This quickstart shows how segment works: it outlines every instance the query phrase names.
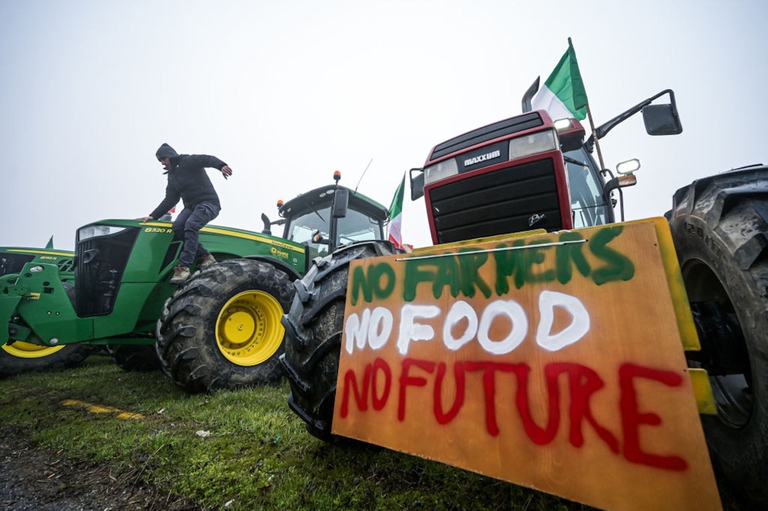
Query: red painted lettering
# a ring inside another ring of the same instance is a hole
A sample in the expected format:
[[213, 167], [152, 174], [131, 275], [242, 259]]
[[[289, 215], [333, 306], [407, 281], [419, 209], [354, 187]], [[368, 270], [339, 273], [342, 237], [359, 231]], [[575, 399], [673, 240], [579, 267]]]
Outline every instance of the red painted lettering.
[[[390, 368], [386, 361], [380, 358], [376, 358], [374, 362], [371, 375], [372, 381], [372, 387], [371, 391], [372, 403], [374, 410], [379, 411], [385, 407], [391, 388], [391, 381], [392, 377]], [[379, 383], [378, 372], [382, 372], [384, 377], [384, 388], [382, 396], [379, 398], [378, 385]]]
[[513, 372], [518, 364], [487, 362], [466, 362], [466, 369], [469, 371], [483, 370], [483, 384], [486, 415], [486, 428], [489, 434], [496, 437], [500, 431], [496, 420], [495, 401], [496, 386], [495, 385], [495, 371], [498, 370], [506, 372]]
[[528, 390], [528, 378], [530, 371], [530, 367], [526, 364], [515, 364], [515, 371], [518, 381], [518, 386], [516, 396], [516, 404], [522, 420], [526, 433], [533, 442], [539, 445], [545, 445], [551, 442], [554, 438], [557, 432], [560, 420], [559, 391], [556, 376], [554, 378], [548, 377], [546, 381], [547, 385], [548, 403], [548, 422], [546, 428], [542, 428], [536, 424], [531, 415], [530, 408]]
[[352, 369], [348, 370], [344, 377], [343, 394], [341, 409], [340, 412], [342, 418], [348, 416], [349, 398], [349, 390], [352, 389], [358, 409], [362, 411], [367, 410], [368, 391], [372, 368], [371, 364], [366, 364], [362, 385], [362, 390], [359, 391], [355, 373]]
[[643, 452], [640, 445], [639, 427], [643, 424], [658, 426], [663, 421], [656, 413], [640, 413], [636, 390], [633, 383], [634, 378], [641, 378], [658, 381], [665, 385], [673, 387], [681, 385], [682, 381], [681, 375], [670, 371], [659, 370], [630, 364], [623, 364], [619, 370], [621, 397], [620, 404], [622, 425], [624, 436], [624, 454], [627, 459], [632, 462], [670, 470], [684, 471], [688, 465], [684, 459], [676, 456], [662, 456]]
[[569, 409], [570, 429], [569, 440], [574, 447], [581, 447], [584, 442], [581, 426], [582, 419], [586, 419], [593, 427], [599, 436], [609, 447], [614, 453], [619, 453], [619, 442], [611, 432], [602, 426], [594, 419], [589, 402], [591, 395], [598, 390], [604, 387], [604, 383], [595, 371], [581, 364], [569, 363], [551, 363], [545, 369], [548, 381], [557, 379], [558, 375], [564, 372], [568, 373], [571, 401]]
[[437, 373], [433, 397], [434, 405], [434, 414], [439, 424], [446, 424], [455, 418], [464, 402], [465, 394], [465, 380], [464, 365], [461, 361], [454, 364], [454, 372], [456, 391], [456, 395], [453, 403], [449, 411], [445, 413], [442, 406], [442, 387], [446, 369], [446, 364], [442, 362], [437, 365]]
[[[592, 396], [605, 387], [605, 382], [594, 370], [581, 364], [560, 362], [547, 364], [544, 369], [547, 398], [547, 409], [546, 425], [540, 426], [532, 416], [529, 389], [530, 365], [523, 363], [507, 363], [487, 361], [458, 361], [453, 364], [455, 394], [448, 410], [444, 409], [443, 394], [447, 370], [447, 363], [405, 358], [402, 363], [399, 379], [398, 420], [405, 421], [407, 387], [426, 387], [431, 383], [427, 376], [434, 374], [432, 393], [434, 417], [442, 426], [456, 419], [467, 398], [467, 385], [466, 372], [481, 371], [486, 429], [490, 436], [499, 436], [500, 430], [496, 413], [496, 372], [513, 373], [516, 381], [515, 403], [526, 434], [532, 442], [542, 446], [551, 443], [558, 433], [561, 418], [559, 376], [565, 373], [570, 401], [568, 410], [569, 426], [569, 443], [578, 448], [584, 445], [583, 427], [585, 422], [591, 426], [603, 442], [616, 454], [622, 453], [629, 462], [670, 470], [685, 470], [688, 465], [684, 459], [673, 455], [661, 455], [644, 452], [641, 446], [640, 425], [658, 426], [662, 424], [661, 416], [651, 412], [640, 412], [637, 391], [633, 382], [639, 378], [656, 381], [670, 387], [680, 386], [683, 380], [679, 373], [624, 363], [619, 369], [621, 423], [623, 435], [623, 447], [613, 433], [598, 422], [593, 413], [591, 402]], [[384, 359], [378, 358], [371, 364], [367, 364], [360, 382], [352, 369], [344, 374], [340, 414], [342, 418], [348, 417], [351, 393], [358, 411], [367, 412], [369, 391], [373, 410], [382, 411], [387, 404], [392, 385], [392, 370]], [[423, 374], [411, 374], [415, 370], [420, 370]]]
[[399, 381], [400, 386], [399, 390], [398, 417], [398, 421], [404, 421], [405, 417], [406, 395], [406, 390], [409, 385], [422, 387], [427, 385], [427, 381], [424, 377], [410, 376], [409, 373], [410, 367], [415, 366], [431, 374], [434, 371], [435, 363], [411, 358], [405, 358], [402, 363], [402, 372]]

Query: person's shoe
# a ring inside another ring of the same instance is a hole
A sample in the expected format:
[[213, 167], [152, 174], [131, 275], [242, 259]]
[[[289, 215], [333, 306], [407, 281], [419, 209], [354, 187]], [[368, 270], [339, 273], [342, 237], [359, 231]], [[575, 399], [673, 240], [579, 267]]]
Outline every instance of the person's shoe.
[[170, 284], [180, 284], [187, 280], [190, 276], [190, 272], [188, 267], [179, 265], [174, 267], [174, 272], [173, 276], [170, 280]]
[[217, 262], [215, 258], [210, 254], [208, 254], [198, 259], [198, 269], [203, 269], [208, 267]]

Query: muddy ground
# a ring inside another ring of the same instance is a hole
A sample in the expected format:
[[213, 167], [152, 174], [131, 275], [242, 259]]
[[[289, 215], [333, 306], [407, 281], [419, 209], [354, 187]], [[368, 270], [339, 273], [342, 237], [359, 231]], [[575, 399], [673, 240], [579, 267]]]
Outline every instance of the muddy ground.
[[142, 479], [140, 468], [121, 468], [93, 462], [67, 459], [60, 452], [32, 448], [19, 434], [11, 431], [0, 431], [0, 509], [19, 511], [94, 511], [117, 510], [148, 510], [201, 511], [205, 509], [192, 502], [177, 498], [172, 495], [159, 493], [157, 489]]

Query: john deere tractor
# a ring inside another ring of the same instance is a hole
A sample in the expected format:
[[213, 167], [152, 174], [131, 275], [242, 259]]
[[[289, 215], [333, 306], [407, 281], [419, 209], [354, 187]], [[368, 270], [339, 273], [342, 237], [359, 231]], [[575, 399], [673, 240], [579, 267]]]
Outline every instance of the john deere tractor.
[[[0, 377], [26, 372], [69, 368], [78, 365], [93, 351], [93, 347], [82, 345], [75, 345], [48, 347], [37, 344], [21, 341], [14, 341], [0, 346]], [[60, 278], [65, 288], [72, 294], [74, 277], [73, 258], [75, 254], [71, 251], [22, 247], [0, 247], [0, 277], [5, 275], [19, 273], [26, 263], [42, 263], [55, 264], [58, 268]]]
[[[675, 192], [672, 209], [666, 214], [702, 350], [686, 352], [689, 366], [707, 370], [717, 413], [701, 417], [714, 467], [746, 502], [765, 510], [768, 502], [768, 343], [768, 167], [756, 165], [700, 179]], [[595, 143], [617, 125], [641, 111], [649, 135], [672, 135], [683, 131], [671, 89], [647, 99], [596, 129], [585, 141], [585, 130], [574, 118], [555, 123], [545, 111], [530, 111], [530, 96], [523, 103], [524, 113], [471, 131], [434, 146], [423, 169], [411, 170], [412, 198], [425, 197], [433, 243], [438, 245], [501, 235], [535, 229], [560, 232], [615, 222], [621, 188], [636, 183], [635, 167], [620, 166], [618, 176], [598, 165], [592, 155]], [[327, 440], [333, 437], [334, 403], [342, 343], [350, 262], [398, 253], [389, 242], [365, 242], [343, 247], [319, 260], [300, 282], [289, 313], [283, 319], [288, 339], [282, 361], [291, 384], [290, 407], [306, 422], [309, 433]], [[401, 382], [420, 386], [423, 379], [403, 375]], [[651, 104], [663, 96], [669, 96], [669, 103]]]
[[[7, 265], [12, 272], [0, 277], [0, 317], [6, 318], [8, 328], [0, 332], [2, 354], [12, 353], [16, 359], [25, 357], [16, 346], [25, 346], [25, 352], [49, 352], [101, 345], [106, 346], [119, 366], [127, 370], [145, 370], [159, 366], [179, 385], [191, 392], [273, 381], [277, 376], [277, 357], [282, 351], [283, 329], [279, 320], [292, 300], [292, 281], [304, 275], [313, 254], [321, 254], [351, 240], [381, 239], [387, 209], [334, 183], [299, 196], [280, 207], [281, 219], [273, 223], [267, 219], [262, 233], [212, 225], [201, 229], [200, 240], [219, 262], [199, 272], [193, 265], [193, 276], [180, 287], [168, 283], [182, 247], [168, 221], [105, 220], [88, 224], [77, 231], [74, 259], [74, 286], [71, 274], [62, 273], [56, 260], [33, 258]], [[285, 225], [285, 238], [271, 235], [271, 225]], [[2, 367], [9, 374], [23, 370]]]

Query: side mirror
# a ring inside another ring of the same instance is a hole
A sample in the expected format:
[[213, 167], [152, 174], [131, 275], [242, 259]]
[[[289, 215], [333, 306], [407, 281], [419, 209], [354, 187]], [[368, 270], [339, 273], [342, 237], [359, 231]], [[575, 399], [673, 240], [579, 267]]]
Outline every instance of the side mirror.
[[671, 104], [662, 104], [660, 105], [649, 105], [643, 108], [642, 111], [646, 132], [650, 135], [660, 136], [667, 135], [676, 135], [682, 133], [682, 125], [678, 114]]
[[348, 208], [349, 194], [348, 190], [344, 188], [336, 188], [335, 195], [333, 203], [332, 214], [332, 218], [342, 218], [346, 217]]
[[[419, 168], [412, 168], [409, 172], [410, 181], [411, 189], [411, 200], [414, 201], [424, 196], [424, 181], [425, 177], [423, 169]], [[414, 172], [419, 172], [415, 177]]]
[[319, 229], [317, 229], [313, 231], [312, 236], [312, 241], [317, 244], [327, 245], [330, 246], [330, 241], [322, 236]]

